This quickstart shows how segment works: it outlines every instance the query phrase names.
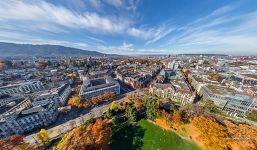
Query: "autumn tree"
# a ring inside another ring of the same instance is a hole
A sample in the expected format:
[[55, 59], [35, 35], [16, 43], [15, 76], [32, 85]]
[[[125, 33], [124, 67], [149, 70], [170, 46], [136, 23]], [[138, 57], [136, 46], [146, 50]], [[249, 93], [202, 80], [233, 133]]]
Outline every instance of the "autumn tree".
[[47, 131], [45, 129], [41, 129], [39, 133], [37, 133], [37, 136], [36, 134], [38, 140], [42, 143], [45, 144], [49, 142], [50, 140], [50, 138]]
[[21, 150], [27, 148], [32, 149], [30, 150], [35, 149], [32, 146], [24, 142], [24, 137], [20, 135], [13, 135], [8, 137], [7, 137], [0, 140], [0, 150], [10, 150], [19, 149]]
[[162, 110], [160, 114], [155, 120], [156, 123], [161, 126], [170, 128], [171, 126], [171, 114], [167, 112], [164, 110]]
[[0, 71], [4, 70], [6, 67], [5, 63], [1, 63], [0, 61]]
[[221, 80], [220, 76], [216, 73], [212, 72], [208, 72], [208, 74], [209, 78], [215, 81], [220, 81]]
[[110, 109], [113, 111], [117, 112], [119, 109], [119, 107], [116, 101], [113, 101], [111, 104]]
[[93, 104], [97, 104], [99, 101], [98, 97], [93, 97], [92, 96], [91, 101]]
[[115, 97], [115, 93], [113, 92], [109, 92], [109, 99], [113, 99]]
[[134, 95], [130, 93], [128, 94], [127, 94], [126, 98], [129, 100], [133, 100], [134, 99]]
[[100, 118], [95, 121], [95, 123], [90, 123], [90, 124], [86, 126], [82, 126], [75, 128], [70, 132], [64, 136], [55, 148], [55, 150], [74, 150], [78, 149], [97, 150], [95, 149], [108, 150], [109, 148], [109, 144], [111, 136], [111, 128], [108, 120], [104, 120]]
[[231, 149], [231, 145], [229, 143], [229, 135], [226, 127], [218, 123], [214, 118], [203, 116], [197, 116], [199, 117], [194, 117], [192, 121], [192, 124], [200, 130], [201, 134], [201, 136], [199, 137], [204, 143], [208, 149], [223, 150], [227, 150]]
[[120, 103], [120, 108], [123, 112], [125, 110], [128, 104], [127, 102], [123, 101]]
[[88, 108], [92, 106], [92, 102], [89, 100], [85, 100], [83, 103], [83, 107], [86, 108]]
[[177, 110], [176, 109], [173, 113], [171, 120], [173, 124], [173, 127], [177, 129], [182, 125], [182, 118], [180, 112]]
[[228, 120], [225, 120], [224, 122], [227, 128], [228, 133], [230, 137], [229, 141], [230, 145], [231, 143], [232, 149], [239, 149], [250, 150], [257, 149], [257, 127], [248, 125], [246, 124], [238, 124], [238, 125]]
[[72, 78], [76, 78], [77, 76], [76, 72], [71, 72], [73, 73], [69, 73], [67, 76]]
[[142, 109], [144, 106], [144, 104], [142, 100], [140, 99], [136, 99], [134, 102], [134, 107], [138, 110]]
[[78, 107], [78, 108], [81, 107], [81, 102], [79, 97], [78, 96], [75, 96], [71, 97], [68, 101], [68, 105]]

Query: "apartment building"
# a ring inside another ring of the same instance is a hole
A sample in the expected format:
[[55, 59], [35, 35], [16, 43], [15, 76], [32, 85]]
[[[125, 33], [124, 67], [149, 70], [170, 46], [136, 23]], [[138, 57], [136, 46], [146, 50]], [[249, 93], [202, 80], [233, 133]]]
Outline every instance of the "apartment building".
[[167, 83], [154, 83], [150, 85], [149, 92], [151, 95], [163, 98], [168, 98], [172, 100], [173, 101], [180, 103], [182, 105], [189, 103], [192, 103], [195, 97], [195, 93], [193, 93], [189, 90], [188, 90], [171, 85], [173, 84]]
[[80, 91], [80, 98], [83, 99], [83, 100], [92, 98], [92, 97], [100, 95], [105, 93], [106, 92], [113, 92], [117, 95], [121, 94], [120, 93], [120, 87], [119, 83], [112, 78], [113, 77], [107, 76], [105, 77], [98, 78], [86, 80], [84, 81]]
[[33, 99], [32, 105], [35, 106], [41, 105], [45, 105], [51, 102], [51, 101], [55, 102], [58, 106], [62, 106], [66, 103], [71, 92], [71, 88], [69, 84], [65, 84], [61, 86], [57, 88], [56, 88], [46, 91], [45, 91], [40, 95]]
[[15, 111], [7, 113], [6, 113], [0, 117], [0, 137], [5, 137], [9, 135], [16, 134], [22, 134], [26, 132], [30, 132], [31, 131], [48, 125], [55, 121], [58, 115], [57, 107], [55, 103], [53, 102], [52, 102], [47, 105], [45, 105], [41, 106], [41, 105], [33, 107], [32, 106], [23, 110]]
[[23, 82], [15, 84], [12, 84], [0, 87], [0, 95], [8, 94], [9, 95], [16, 94], [27, 93], [39, 90], [43, 88], [44, 88], [43, 83], [39, 81], [30, 81], [28, 82]]

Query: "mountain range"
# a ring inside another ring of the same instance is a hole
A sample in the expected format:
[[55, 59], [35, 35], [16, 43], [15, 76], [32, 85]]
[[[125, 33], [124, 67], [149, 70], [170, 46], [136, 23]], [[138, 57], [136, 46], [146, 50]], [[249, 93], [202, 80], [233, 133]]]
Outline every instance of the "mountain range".
[[27, 56], [101, 56], [106, 55], [106, 54], [95, 51], [85, 50], [74, 48], [57, 45], [40, 45], [26, 44], [22, 44], [10, 43], [0, 42], [0, 56], [4, 57], [15, 56], [22, 56], [20, 57]]

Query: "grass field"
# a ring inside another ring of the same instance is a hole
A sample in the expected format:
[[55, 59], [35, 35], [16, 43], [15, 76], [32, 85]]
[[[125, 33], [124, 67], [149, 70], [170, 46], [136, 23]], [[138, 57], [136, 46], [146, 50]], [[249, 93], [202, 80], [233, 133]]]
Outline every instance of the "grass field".
[[126, 123], [122, 124], [117, 130], [115, 130], [112, 138], [111, 149], [118, 150], [118, 149], [127, 150], [139, 149], [146, 150], [197, 150], [199, 149], [196, 145], [192, 143], [182, 139], [177, 135], [171, 131], [167, 131], [145, 120], [141, 120], [137, 124], [133, 125]]

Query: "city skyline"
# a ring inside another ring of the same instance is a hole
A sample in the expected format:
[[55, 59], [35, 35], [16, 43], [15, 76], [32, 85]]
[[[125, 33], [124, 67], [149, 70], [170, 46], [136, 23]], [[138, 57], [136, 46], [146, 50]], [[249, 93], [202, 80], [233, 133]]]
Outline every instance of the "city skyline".
[[255, 1], [200, 1], [196, 2], [184, 1], [153, 1], [131, 0], [126, 1], [118, 0], [95, 0], [81, 1], [83, 0], [70, 1], [66, 0], [58, 1], [51, 0], [47, 1], [26, 1], [28, 0], [21, 1], [3, 0], [0, 4], [0, 41], [7, 42], [37, 44], [52, 44], [97, 51], [110, 54], [140, 55], [145, 54], [170, 54], [193, 53], [202, 53], [242, 55], [253, 55], [257, 54], [257, 22], [257, 6]]

